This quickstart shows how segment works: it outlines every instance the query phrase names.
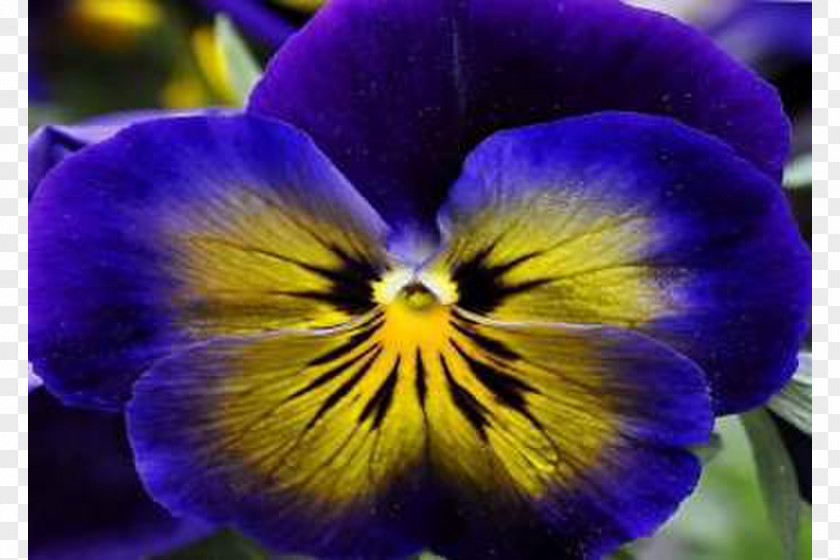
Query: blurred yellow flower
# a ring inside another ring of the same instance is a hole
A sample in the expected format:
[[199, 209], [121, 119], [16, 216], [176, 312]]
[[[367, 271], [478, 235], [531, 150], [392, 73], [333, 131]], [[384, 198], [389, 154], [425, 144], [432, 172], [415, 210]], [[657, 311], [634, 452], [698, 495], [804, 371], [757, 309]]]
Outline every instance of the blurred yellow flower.
[[235, 105], [236, 98], [228, 66], [212, 26], [205, 25], [192, 30], [190, 37], [191, 54], [196, 66], [184, 65], [176, 69], [163, 91], [161, 100], [164, 106], [177, 109], [190, 108], [211, 105]]
[[199, 77], [192, 73], [185, 71], [176, 71], [172, 76], [161, 93], [161, 102], [163, 106], [173, 109], [185, 109], [203, 106], [209, 103], [209, 96], [204, 85], [201, 81]]
[[234, 104], [236, 97], [232, 86], [230, 71], [212, 26], [201, 26], [194, 30], [191, 37], [194, 56], [204, 77], [213, 93], [225, 104]]
[[153, 0], [73, 0], [68, 9], [69, 20], [73, 29], [80, 38], [104, 47], [120, 47], [131, 43], [142, 34], [158, 27], [164, 19], [163, 9]]
[[308, 12], [314, 12], [324, 4], [326, 0], [273, 0], [275, 4], [301, 11]]

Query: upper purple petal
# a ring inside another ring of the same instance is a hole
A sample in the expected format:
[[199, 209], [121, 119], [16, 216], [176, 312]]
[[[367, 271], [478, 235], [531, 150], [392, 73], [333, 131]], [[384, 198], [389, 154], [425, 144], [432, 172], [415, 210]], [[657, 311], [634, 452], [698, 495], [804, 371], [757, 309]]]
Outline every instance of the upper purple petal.
[[278, 117], [305, 130], [386, 218], [409, 226], [414, 220], [428, 226], [469, 149], [496, 130], [604, 110], [622, 110], [671, 116], [686, 124], [720, 137], [767, 174], [779, 179], [788, 150], [789, 127], [774, 89], [722, 52], [703, 34], [667, 16], [627, 6], [615, 0], [388, 0], [334, 0], [278, 52], [250, 99], [251, 111]]

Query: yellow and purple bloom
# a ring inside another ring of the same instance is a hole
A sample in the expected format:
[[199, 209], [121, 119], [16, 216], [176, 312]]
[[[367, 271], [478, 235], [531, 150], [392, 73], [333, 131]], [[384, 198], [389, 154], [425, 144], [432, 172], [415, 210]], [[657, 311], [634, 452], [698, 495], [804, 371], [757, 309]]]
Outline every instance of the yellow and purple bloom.
[[658, 528], [694, 488], [701, 467], [690, 449], [707, 441], [715, 417], [761, 405], [790, 379], [808, 318], [810, 260], [778, 184], [789, 147], [789, 127], [775, 91], [698, 32], [666, 16], [607, 0], [333, 0], [278, 51], [243, 115], [182, 117], [145, 121], [77, 152], [44, 176], [31, 205], [30, 357], [48, 389], [70, 404], [125, 411], [137, 468], [150, 494], [173, 513], [236, 527], [274, 549], [331, 558], [400, 559], [427, 548], [450, 559], [591, 559]]

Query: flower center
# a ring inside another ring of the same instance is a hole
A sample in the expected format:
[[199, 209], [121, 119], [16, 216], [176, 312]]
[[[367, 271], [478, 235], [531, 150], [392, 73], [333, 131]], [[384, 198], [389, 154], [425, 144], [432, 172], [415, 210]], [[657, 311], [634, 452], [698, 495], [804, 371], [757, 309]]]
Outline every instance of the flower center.
[[391, 271], [374, 285], [374, 298], [384, 312], [384, 320], [379, 335], [384, 347], [402, 356], [404, 360], [413, 360], [416, 352], [420, 350], [432, 356], [441, 351], [451, 333], [450, 323], [451, 313], [451, 305], [454, 301], [454, 294], [449, 292], [445, 283], [437, 282], [434, 276], [422, 271], [405, 268]]
[[401, 268], [389, 272], [373, 285], [373, 298], [376, 303], [383, 305], [399, 304], [409, 310], [420, 311], [428, 311], [437, 306], [447, 306], [456, 303], [458, 296], [457, 289], [451, 280], [437, 273], [423, 270], [418, 271], [405, 268]]
[[409, 308], [416, 311], [422, 311], [427, 310], [433, 306], [440, 303], [437, 296], [424, 285], [419, 282], [414, 282], [403, 287], [398, 294], [397, 301], [405, 305]]

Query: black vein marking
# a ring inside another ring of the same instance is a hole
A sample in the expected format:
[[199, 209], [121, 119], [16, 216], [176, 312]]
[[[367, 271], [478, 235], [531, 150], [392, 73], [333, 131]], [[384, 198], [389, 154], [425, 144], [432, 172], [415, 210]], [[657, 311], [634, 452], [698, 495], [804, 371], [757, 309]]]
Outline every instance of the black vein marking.
[[522, 358], [519, 354], [500, 341], [480, 333], [465, 325], [460, 324], [457, 320], [450, 322], [454, 328], [477, 346], [487, 353], [500, 359], [514, 361]]
[[466, 363], [473, 374], [494, 396], [500, 403], [526, 416], [528, 411], [525, 395], [529, 393], [534, 393], [538, 391], [527, 383], [510, 374], [490, 365], [479, 361], [469, 355], [454, 341], [450, 341], [452, 345]]
[[304, 387], [295, 392], [286, 399], [287, 402], [296, 398], [326, 384], [337, 377], [342, 373], [373, 354], [373, 360], [382, 350], [381, 346], [377, 345], [373, 345], [357, 356], [345, 361], [339, 363], [321, 374]]
[[480, 314], [487, 314], [493, 311], [507, 298], [551, 282], [551, 279], [537, 279], [516, 284], [506, 284], [503, 279], [504, 275], [518, 266], [542, 254], [542, 250], [531, 252], [504, 263], [493, 265], [487, 263], [496, 245], [495, 241], [476, 253], [470, 258], [463, 262], [457, 264], [452, 274], [452, 278], [458, 287], [459, 297], [459, 305], [465, 309]]
[[369, 310], [373, 305], [373, 284], [380, 276], [381, 271], [372, 263], [366, 259], [356, 257], [349, 254], [340, 247], [330, 242], [326, 247], [341, 261], [341, 266], [337, 269], [324, 269], [320, 274], [331, 283], [329, 292], [336, 296], [332, 304], [351, 314], [358, 314]]
[[421, 407], [425, 412], [425, 408], [427, 393], [426, 377], [427, 373], [420, 349], [418, 347], [416, 354], [415, 365], [416, 363], [415, 381], [415, 385], [419, 402]]
[[378, 322], [371, 323], [363, 327], [360, 331], [355, 333], [345, 342], [331, 350], [309, 361], [306, 366], [320, 366], [334, 361], [341, 358], [369, 340], [376, 331], [379, 326]]
[[[330, 249], [333, 247], [333, 243], [325, 238], [315, 229], [311, 227], [311, 218], [315, 217], [319, 213], [301, 207], [299, 203], [291, 203], [275, 196], [268, 196], [251, 191], [250, 195], [259, 200], [266, 206], [273, 209], [280, 215], [294, 223], [296, 227], [307, 234], [315, 241], [325, 248]], [[358, 228], [354, 220], [346, 225], [348, 233], [344, 241], [355, 244], [356, 238], [353, 232], [361, 233], [362, 239], [367, 237], [364, 232], [364, 228]], [[305, 212], [289, 212], [289, 207], [296, 208]]]
[[328, 244], [324, 245], [340, 260], [340, 265], [336, 269], [317, 266], [305, 263], [299, 263], [298, 265], [328, 281], [329, 285], [325, 290], [318, 290], [289, 291], [286, 295], [291, 295], [325, 303], [351, 315], [358, 315], [370, 310], [374, 306], [373, 295], [373, 284], [380, 276], [380, 270], [372, 263], [367, 260], [352, 256], [339, 247], [333, 244]]
[[489, 424], [488, 418], [490, 411], [472, 394], [455, 380], [445, 359], [441, 354], [440, 359], [440, 363], [447, 381], [448, 387], [454, 404], [479, 435], [482, 440], [487, 441], [486, 429]]
[[398, 355], [386, 379], [376, 392], [369, 402], [365, 406], [360, 415], [358, 422], [362, 423], [373, 415], [371, 430], [377, 430], [384, 419], [393, 401], [394, 393], [399, 377], [399, 369], [401, 360]]
[[371, 309], [373, 305], [373, 283], [380, 277], [381, 271], [377, 265], [364, 258], [350, 255], [337, 245], [317, 240], [337, 258], [340, 264], [335, 268], [320, 266], [308, 263], [281, 253], [258, 247], [245, 246], [215, 238], [202, 238], [202, 240], [222, 245], [248, 253], [255, 254], [291, 265], [321, 277], [329, 283], [325, 290], [275, 290], [268, 293], [306, 298], [328, 304], [350, 314], [360, 314]]
[[370, 370], [372, 366], [378, 358], [381, 348], [377, 347], [376, 351], [372, 353], [366, 361], [361, 365], [356, 373], [336, 390], [328, 396], [311, 420], [306, 425], [305, 430], [311, 429], [327, 412], [338, 404], [359, 382]]

